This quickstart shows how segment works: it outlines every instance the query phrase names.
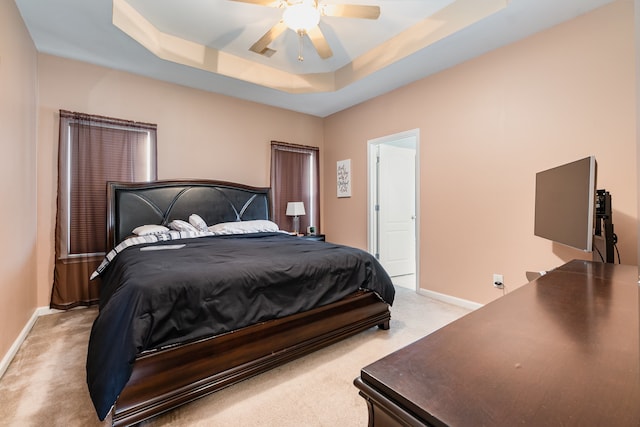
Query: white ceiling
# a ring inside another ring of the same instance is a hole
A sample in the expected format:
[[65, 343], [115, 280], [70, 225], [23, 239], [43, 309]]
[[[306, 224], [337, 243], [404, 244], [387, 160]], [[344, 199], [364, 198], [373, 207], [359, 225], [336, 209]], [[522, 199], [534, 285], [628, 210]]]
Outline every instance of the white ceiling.
[[280, 19], [282, 10], [253, 4], [220, 0], [15, 0], [38, 51], [108, 67], [204, 90], [314, 115], [324, 117], [587, 12], [614, 0], [321, 0], [330, 3], [380, 5], [381, 16], [376, 20], [330, 17], [322, 17], [320, 27], [335, 55], [325, 60], [320, 59], [307, 38], [303, 42], [304, 62], [297, 61], [299, 41], [295, 33], [289, 29], [268, 46], [277, 52], [271, 57], [261, 56], [247, 49]]

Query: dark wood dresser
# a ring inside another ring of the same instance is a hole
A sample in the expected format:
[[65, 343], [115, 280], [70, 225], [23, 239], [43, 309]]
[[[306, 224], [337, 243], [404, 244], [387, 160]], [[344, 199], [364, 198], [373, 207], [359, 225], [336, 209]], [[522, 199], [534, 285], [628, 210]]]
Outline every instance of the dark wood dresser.
[[578, 261], [572, 261], [404, 348], [364, 368], [355, 383], [368, 404], [370, 426], [580, 426], [640, 426], [640, 301], [636, 267]]

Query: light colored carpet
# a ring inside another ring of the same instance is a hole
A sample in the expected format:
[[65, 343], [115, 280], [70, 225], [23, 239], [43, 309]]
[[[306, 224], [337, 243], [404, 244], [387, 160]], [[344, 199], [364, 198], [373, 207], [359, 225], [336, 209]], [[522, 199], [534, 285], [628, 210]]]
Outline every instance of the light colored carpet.
[[[143, 427], [170, 426], [367, 426], [367, 405], [353, 384], [361, 368], [466, 314], [468, 310], [430, 299], [407, 289], [397, 287], [396, 301], [392, 309], [391, 330], [385, 331], [373, 328], [314, 353], [143, 423]], [[87, 343], [92, 322], [98, 311], [93, 308], [54, 314], [40, 317], [0, 381], [0, 426], [110, 426], [109, 418], [102, 423], [98, 420], [89, 397], [85, 380], [85, 363]]]

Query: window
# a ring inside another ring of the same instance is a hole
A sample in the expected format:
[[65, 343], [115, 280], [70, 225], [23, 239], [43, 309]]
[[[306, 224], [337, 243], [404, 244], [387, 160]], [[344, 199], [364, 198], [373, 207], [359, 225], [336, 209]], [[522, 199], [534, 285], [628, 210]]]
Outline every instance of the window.
[[88, 277], [106, 251], [106, 182], [111, 181], [126, 181], [131, 182], [155, 180], [157, 176], [156, 167], [156, 125], [135, 122], [60, 110], [58, 205], [56, 223], [56, 262], [54, 274], [54, 291], [52, 297], [52, 308], [69, 308], [76, 305], [86, 305], [94, 299], [89, 288]]
[[319, 149], [315, 147], [296, 145], [272, 141], [271, 146], [271, 184], [274, 215], [273, 219], [281, 229], [292, 230], [292, 219], [285, 215], [287, 202], [303, 201], [306, 214], [300, 218], [300, 230], [305, 231], [308, 225], [315, 226], [318, 232], [320, 228], [319, 185]]
[[106, 182], [111, 181], [148, 181], [156, 179], [155, 129], [117, 120], [79, 114], [68, 114], [61, 112], [60, 168], [63, 190], [59, 195], [62, 206], [58, 206], [64, 215], [61, 219], [64, 223], [62, 229], [64, 242], [62, 246], [61, 257], [104, 255], [106, 244]]

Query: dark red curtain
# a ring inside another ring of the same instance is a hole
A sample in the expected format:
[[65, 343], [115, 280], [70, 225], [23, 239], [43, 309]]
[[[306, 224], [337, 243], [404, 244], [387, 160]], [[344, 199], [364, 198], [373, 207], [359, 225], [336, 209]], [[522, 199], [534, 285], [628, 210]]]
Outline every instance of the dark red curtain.
[[96, 303], [99, 295], [99, 279], [89, 283], [89, 277], [103, 258], [106, 246], [106, 182], [111, 181], [147, 181], [156, 179], [156, 125], [70, 112], [60, 110], [60, 128], [58, 178], [58, 199], [56, 221], [56, 246], [53, 289], [50, 304], [52, 308], [65, 309]]
[[309, 225], [316, 227], [316, 232], [320, 233], [319, 174], [319, 149], [315, 147], [291, 144], [277, 141], [271, 141], [271, 186], [273, 206], [273, 218], [282, 230], [293, 230], [293, 218], [285, 215], [287, 202], [303, 202], [306, 214], [300, 217], [300, 231], [305, 233]]

